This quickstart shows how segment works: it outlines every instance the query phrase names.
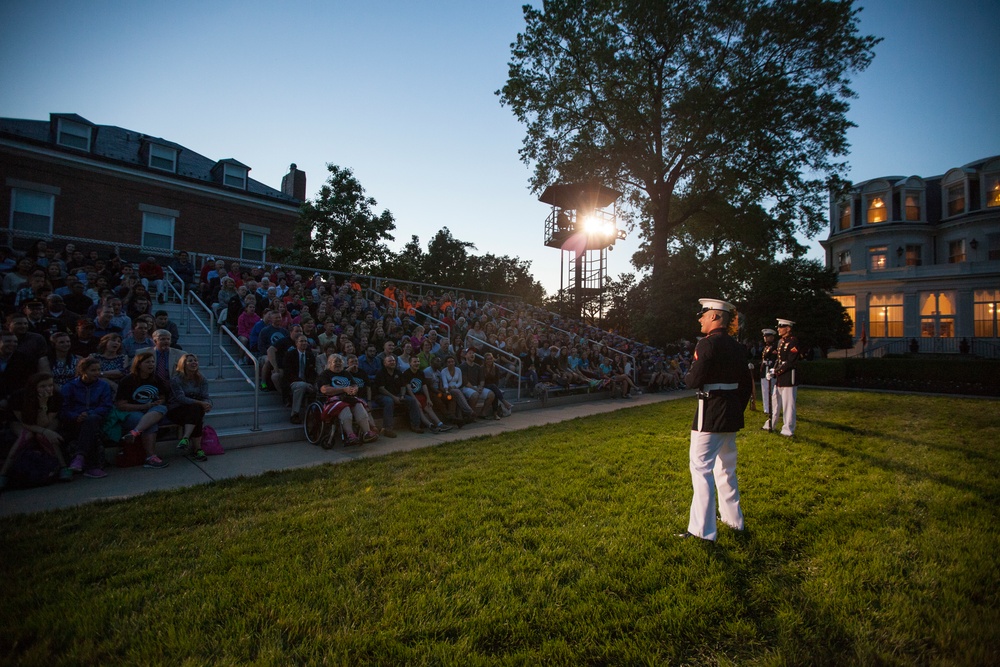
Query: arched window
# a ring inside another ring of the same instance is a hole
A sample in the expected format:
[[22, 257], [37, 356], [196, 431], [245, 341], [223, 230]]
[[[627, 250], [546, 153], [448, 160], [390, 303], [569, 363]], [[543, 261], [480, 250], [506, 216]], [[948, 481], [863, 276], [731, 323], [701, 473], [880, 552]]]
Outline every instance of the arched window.
[[867, 222], [871, 224], [883, 222], [887, 220], [888, 216], [884, 198], [881, 196], [874, 196], [869, 199], [867, 214]]

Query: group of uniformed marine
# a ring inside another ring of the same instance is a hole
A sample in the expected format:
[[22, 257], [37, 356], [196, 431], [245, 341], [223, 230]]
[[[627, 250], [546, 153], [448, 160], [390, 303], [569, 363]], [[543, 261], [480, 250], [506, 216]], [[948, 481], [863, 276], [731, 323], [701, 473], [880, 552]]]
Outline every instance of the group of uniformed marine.
[[[687, 530], [676, 535], [681, 538], [695, 537], [715, 542], [717, 535], [716, 496], [721, 521], [738, 532], [745, 529], [736, 474], [736, 432], [744, 427], [744, 412], [753, 392], [753, 379], [746, 361], [746, 350], [728, 332], [737, 310], [732, 304], [718, 299], [699, 299], [703, 309], [699, 312], [699, 323], [704, 336], [697, 344], [685, 384], [696, 391], [698, 407], [691, 429], [689, 464], [692, 479], [693, 495]], [[778, 318], [776, 331], [764, 328], [765, 347], [762, 353], [761, 370], [762, 407], [769, 416], [763, 430], [773, 431], [779, 412], [782, 423], [781, 435], [792, 437], [796, 424], [795, 407], [797, 385], [796, 368], [799, 355], [798, 341], [791, 333], [792, 321]], [[775, 341], [776, 332], [781, 340]]]

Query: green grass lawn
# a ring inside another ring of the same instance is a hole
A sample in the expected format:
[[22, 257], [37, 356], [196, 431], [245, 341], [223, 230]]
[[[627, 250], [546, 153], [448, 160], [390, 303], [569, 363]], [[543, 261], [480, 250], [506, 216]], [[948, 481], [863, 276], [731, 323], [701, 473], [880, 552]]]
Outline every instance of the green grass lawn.
[[738, 439], [740, 483], [748, 529], [744, 536], [722, 527], [717, 545], [670, 537], [685, 528], [691, 492], [686, 453], [694, 400], [673, 401], [495, 437], [486, 437], [382, 458], [234, 481], [68, 510], [0, 520], [3, 591], [0, 607], [0, 663], [29, 665], [550, 664], [578, 665], [749, 664], [995, 664], [1000, 660], [998, 534], [1000, 403], [982, 400], [801, 390], [798, 434], [794, 441], [760, 432], [761, 413], [748, 413], [748, 427]]

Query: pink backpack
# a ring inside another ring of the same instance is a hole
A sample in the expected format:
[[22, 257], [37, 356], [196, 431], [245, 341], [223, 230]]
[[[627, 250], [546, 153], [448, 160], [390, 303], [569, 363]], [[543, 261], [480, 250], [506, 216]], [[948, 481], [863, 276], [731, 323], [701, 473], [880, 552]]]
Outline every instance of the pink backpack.
[[202, 429], [202, 436], [201, 447], [206, 455], [220, 455], [225, 453], [222, 446], [217, 433], [213, 427], [205, 425]]

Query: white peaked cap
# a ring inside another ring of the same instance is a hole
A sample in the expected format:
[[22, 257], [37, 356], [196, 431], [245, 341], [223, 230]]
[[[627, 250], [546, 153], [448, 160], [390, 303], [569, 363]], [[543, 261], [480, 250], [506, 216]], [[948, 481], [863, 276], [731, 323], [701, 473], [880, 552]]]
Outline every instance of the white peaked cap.
[[777, 319], [777, 326], [781, 327], [782, 326], [787, 326], [792, 327], [795, 323], [796, 322], [790, 320], [784, 319]]
[[718, 310], [735, 314], [736, 310], [735, 306], [727, 302], [717, 299], [702, 298], [698, 300], [703, 309], [712, 310]]
[[762, 334], [765, 335], [776, 335], [776, 331], [774, 329], [766, 328], [762, 330]]

